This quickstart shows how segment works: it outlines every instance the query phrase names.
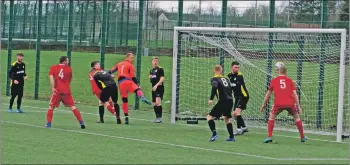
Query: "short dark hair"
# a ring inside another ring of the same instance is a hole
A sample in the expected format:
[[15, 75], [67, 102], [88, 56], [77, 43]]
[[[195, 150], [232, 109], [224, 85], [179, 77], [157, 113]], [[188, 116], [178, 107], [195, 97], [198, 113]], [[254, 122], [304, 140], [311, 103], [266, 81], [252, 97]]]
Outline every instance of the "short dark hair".
[[61, 56], [59, 60], [59, 63], [63, 63], [63, 62], [67, 61], [68, 57], [66, 56]]
[[23, 58], [24, 54], [22, 52], [18, 52], [17, 55], [18, 56], [22, 56]]
[[91, 63], [91, 68], [92, 68], [98, 63], [100, 62], [98, 61], [94, 61], [92, 62]]
[[233, 61], [231, 65], [231, 66], [238, 65], [239, 65], [239, 62], [237, 61]]

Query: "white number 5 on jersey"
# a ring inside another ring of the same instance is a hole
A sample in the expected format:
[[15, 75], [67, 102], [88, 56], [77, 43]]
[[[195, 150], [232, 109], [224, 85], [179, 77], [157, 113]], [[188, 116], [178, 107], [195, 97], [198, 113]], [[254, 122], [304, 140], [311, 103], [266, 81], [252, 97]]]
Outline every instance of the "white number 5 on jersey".
[[286, 84], [284, 79], [281, 79], [280, 82], [280, 87], [281, 89], [285, 89], [286, 88]]
[[64, 77], [63, 69], [61, 69], [58, 75], [58, 78], [59, 76], [62, 80]]

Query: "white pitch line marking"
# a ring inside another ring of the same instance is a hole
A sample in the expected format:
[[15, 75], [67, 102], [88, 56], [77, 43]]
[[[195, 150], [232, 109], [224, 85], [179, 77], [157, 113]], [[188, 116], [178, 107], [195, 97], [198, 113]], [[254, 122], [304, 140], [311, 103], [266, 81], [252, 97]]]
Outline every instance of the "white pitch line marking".
[[[232, 152], [228, 151], [220, 150], [205, 148], [197, 147], [193, 146], [181, 145], [177, 144], [160, 142], [148, 140], [132, 138], [103, 134], [91, 132], [80, 131], [68, 129], [54, 128], [48, 128], [54, 130], [61, 131], [77, 133], [90, 135], [106, 137], [113, 138], [128, 140], [132, 141], [136, 141], [141, 142], [150, 143], [168, 146], [183, 148], [187, 148], [191, 149], [207, 151], [213, 152], [224, 153], [228, 154], [235, 155], [250, 157], [268, 159], [273, 160], [277, 160], [276, 158], [268, 157], [264, 156], [254, 155], [249, 154]], [[31, 124], [21, 123], [13, 121], [3, 121], [5, 120], [1, 121], [4, 123], [8, 123], [13, 124], [22, 125], [31, 127], [48, 129], [43, 126], [33, 125]]]
[[[318, 141], [334, 143], [340, 143], [347, 144], [347, 142], [340, 142], [329, 140], [319, 139], [309, 138], [309, 140]], [[176, 123], [183, 126], [196, 127], [198, 128], [207, 129], [207, 127], [196, 125], [191, 125], [180, 123]], [[291, 136], [276, 134], [273, 135], [276, 136], [283, 137], [287, 138], [300, 139], [300, 137]], [[38, 107], [28, 106], [23, 106], [21, 107], [25, 107], [33, 109], [40, 109], [47, 110], [47, 108]], [[147, 121], [151, 122], [151, 120], [136, 118], [130, 118], [129, 116], [130, 119], [142, 121]], [[69, 110], [57, 109], [58, 111], [55, 112], [61, 112], [70, 113], [70, 111]], [[98, 116], [98, 114], [85, 112], [81, 112], [81, 114], [84, 114]], [[251, 134], [266, 135], [266, 133], [254, 132], [248, 132]], [[218, 130], [222, 130], [222, 128], [217, 128]], [[108, 117], [114, 117], [109, 115], [108, 115]], [[5, 104], [3, 105], [7, 105], [9, 104]], [[42, 111], [45, 112], [47, 111]], [[31, 110], [30, 112], [32, 112]]]
[[[196, 147], [192, 146], [180, 145], [176, 144], [159, 142], [147, 140], [132, 138], [117, 136], [103, 134], [91, 132], [78, 131], [74, 130], [67, 129], [53, 128], [49, 128], [52, 129], [62, 131], [77, 133], [92, 135], [99, 136], [122, 139], [150, 143], [158, 144], [162, 145], [166, 145], [183, 148], [188, 148], [192, 149], [208, 151], [224, 153], [228, 154], [244, 156], [251, 157], [267, 159], [273, 160], [288, 161], [343, 161], [348, 160], [350, 159], [342, 158], [278, 158], [268, 157], [264, 156], [247, 154], [243, 153], [239, 153], [227, 151], [212, 149]], [[13, 121], [1, 121], [5, 123], [10, 123], [19, 125], [23, 125], [33, 127], [40, 128], [44, 128], [43, 126], [31, 125], [32, 124], [21, 123]], [[64, 113], [70, 112], [66, 110]], [[35, 111], [38, 112], [45, 112], [43, 111]], [[87, 113], [90, 114], [92, 113]]]

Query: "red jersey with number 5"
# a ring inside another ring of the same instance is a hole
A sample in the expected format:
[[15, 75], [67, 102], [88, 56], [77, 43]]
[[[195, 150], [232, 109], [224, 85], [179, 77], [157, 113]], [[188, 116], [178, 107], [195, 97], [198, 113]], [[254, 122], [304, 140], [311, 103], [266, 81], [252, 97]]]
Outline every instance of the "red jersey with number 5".
[[54, 77], [55, 81], [55, 88], [58, 92], [59, 93], [65, 93], [63, 94], [71, 93], [70, 86], [70, 85], [72, 78], [72, 70], [70, 66], [62, 64], [57, 64], [59, 65], [53, 65], [50, 69], [49, 75], [51, 75]]
[[273, 91], [274, 93], [274, 105], [278, 105], [289, 106], [294, 105], [295, 102], [293, 96], [293, 91], [296, 90], [295, 84], [294, 84], [293, 80], [286, 76], [278, 76], [272, 80], [270, 84], [269, 90]]

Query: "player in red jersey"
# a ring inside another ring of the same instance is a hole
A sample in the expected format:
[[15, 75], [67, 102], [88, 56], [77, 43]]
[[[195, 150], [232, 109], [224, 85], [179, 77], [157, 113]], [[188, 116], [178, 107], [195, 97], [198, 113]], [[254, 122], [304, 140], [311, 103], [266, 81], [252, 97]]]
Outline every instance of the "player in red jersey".
[[50, 78], [50, 82], [52, 90], [52, 95], [47, 113], [47, 122], [46, 126], [47, 128], [51, 128], [53, 113], [54, 108], [59, 107], [60, 102], [62, 101], [64, 105], [70, 108], [79, 122], [82, 129], [85, 129], [84, 121], [83, 120], [79, 110], [75, 106], [74, 102], [70, 88], [70, 84], [72, 79], [72, 71], [71, 67], [68, 66], [69, 61], [68, 57], [64, 56], [62, 56], [59, 60], [60, 64], [54, 65], [50, 68], [49, 76]]
[[144, 102], [149, 105], [153, 104], [145, 98], [143, 93], [139, 85], [135, 76], [135, 70], [133, 64], [134, 58], [134, 54], [130, 53], [126, 53], [126, 58], [124, 61], [120, 62], [113, 67], [109, 72], [111, 74], [117, 71], [117, 77], [121, 98], [122, 96], [122, 102], [123, 102], [122, 106], [125, 117], [125, 124], [129, 124], [128, 113], [128, 94], [133, 92]]
[[[284, 110], [287, 110], [289, 114], [293, 116], [295, 120], [297, 128], [300, 134], [301, 142], [304, 142], [308, 139], [304, 135], [304, 131], [301, 120], [299, 116], [302, 112], [299, 102], [299, 98], [297, 94], [295, 85], [292, 79], [286, 76], [287, 70], [283, 63], [279, 62], [275, 65], [278, 72], [278, 76], [274, 78], [271, 82], [268, 90], [264, 99], [264, 102], [260, 110], [262, 113], [266, 109], [266, 105], [269, 99], [272, 92], [274, 93], [274, 104], [270, 113], [268, 124], [268, 138], [263, 141], [266, 143], [272, 142], [272, 134], [274, 126], [275, 117]], [[296, 108], [297, 105], [298, 111]]]
[[[103, 104], [100, 100], [101, 90], [97, 85], [93, 77], [94, 71], [95, 70], [91, 69], [88, 75], [89, 75], [89, 79], [91, 84], [92, 90], [92, 92], [96, 97], [99, 101], [99, 113], [100, 121], [96, 122], [99, 123], [104, 123], [104, 102]], [[109, 103], [106, 107], [110, 113], [114, 115], [115, 117], [116, 113], [114, 107], [114, 105], [111, 99], [109, 99], [108, 103]], [[98, 64], [97, 68], [99, 69], [96, 69], [100, 71], [102, 70]]]

